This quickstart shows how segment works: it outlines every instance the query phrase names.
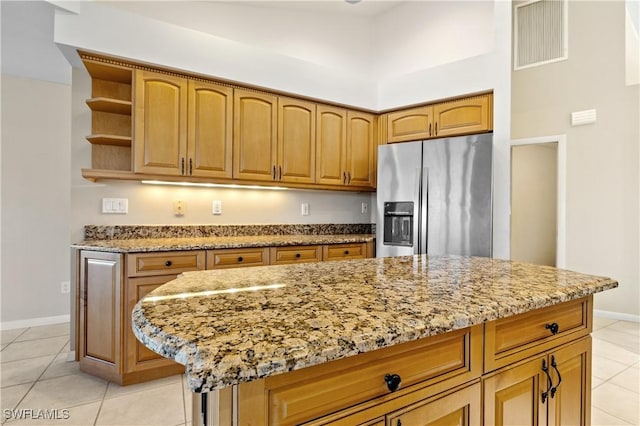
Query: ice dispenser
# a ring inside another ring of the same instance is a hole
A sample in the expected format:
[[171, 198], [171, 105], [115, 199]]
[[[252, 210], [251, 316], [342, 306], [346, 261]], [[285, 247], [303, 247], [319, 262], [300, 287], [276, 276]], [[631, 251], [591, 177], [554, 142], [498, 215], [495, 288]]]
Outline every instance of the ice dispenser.
[[413, 224], [414, 202], [384, 202], [384, 219], [383, 242], [386, 245], [409, 246], [413, 246]]

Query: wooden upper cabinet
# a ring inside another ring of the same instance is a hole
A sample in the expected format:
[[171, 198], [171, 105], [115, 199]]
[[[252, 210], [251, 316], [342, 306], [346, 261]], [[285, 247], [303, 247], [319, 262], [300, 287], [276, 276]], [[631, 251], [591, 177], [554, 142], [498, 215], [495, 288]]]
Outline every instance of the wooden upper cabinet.
[[371, 187], [375, 186], [375, 119], [374, 114], [353, 111], [349, 110], [347, 113], [347, 152], [346, 157], [347, 165], [346, 169], [347, 177], [347, 184], [353, 186], [358, 186]]
[[316, 182], [320, 184], [341, 185], [346, 184], [346, 159], [347, 143], [346, 110], [329, 106], [321, 105], [317, 105], [316, 142]]
[[491, 104], [490, 95], [483, 95], [473, 97], [435, 104], [433, 107], [435, 136], [440, 137], [486, 132], [492, 129], [491, 117], [492, 115], [490, 111]]
[[315, 103], [290, 98], [278, 97], [278, 119], [277, 180], [285, 182], [315, 183], [316, 161], [316, 107]]
[[239, 179], [273, 181], [276, 177], [277, 149], [277, 96], [237, 89], [234, 92], [234, 127], [233, 146], [234, 158], [233, 177]]
[[389, 113], [387, 117], [387, 143], [401, 142], [426, 139], [432, 136], [433, 132], [433, 106], [422, 106], [424, 107], [413, 108], [406, 110]]
[[140, 173], [152, 173], [170, 175], [183, 175], [187, 141], [187, 79], [150, 71], [136, 70], [135, 81], [135, 98], [134, 171]]
[[232, 176], [233, 88], [212, 83], [190, 80], [189, 84], [188, 109], [188, 132], [187, 155], [188, 161], [186, 174], [195, 176], [228, 178]]

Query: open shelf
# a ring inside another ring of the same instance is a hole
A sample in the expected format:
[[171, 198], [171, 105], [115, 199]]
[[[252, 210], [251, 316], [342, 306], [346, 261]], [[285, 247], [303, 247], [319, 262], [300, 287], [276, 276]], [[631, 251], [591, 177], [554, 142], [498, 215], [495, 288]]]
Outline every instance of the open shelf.
[[127, 115], [131, 115], [132, 109], [132, 102], [123, 100], [109, 98], [103, 97], [97, 97], [86, 100], [86, 102], [92, 111], [96, 111], [120, 114]]
[[85, 138], [92, 144], [102, 145], [121, 146], [130, 147], [132, 143], [132, 138], [125, 136], [110, 135], [102, 134], [98, 134], [94, 135], [90, 135]]
[[95, 61], [91, 60], [83, 60], [85, 66], [92, 78], [97, 79], [111, 81], [126, 84], [132, 84], [132, 69]]

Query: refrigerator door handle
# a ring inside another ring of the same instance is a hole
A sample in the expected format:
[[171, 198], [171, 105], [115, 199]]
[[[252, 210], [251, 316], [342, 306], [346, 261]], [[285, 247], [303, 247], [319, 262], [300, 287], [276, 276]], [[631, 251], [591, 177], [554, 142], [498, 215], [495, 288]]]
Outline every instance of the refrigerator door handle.
[[413, 236], [413, 242], [414, 254], [418, 254], [422, 253], [421, 238], [420, 231], [421, 227], [420, 222], [420, 197], [422, 189], [421, 186], [422, 179], [421, 178], [421, 171], [420, 167], [415, 169], [414, 203], [413, 226], [412, 232]]
[[420, 208], [420, 236], [421, 254], [428, 254], [428, 243], [429, 239], [428, 230], [428, 220], [429, 198], [429, 168], [424, 167], [422, 170]]

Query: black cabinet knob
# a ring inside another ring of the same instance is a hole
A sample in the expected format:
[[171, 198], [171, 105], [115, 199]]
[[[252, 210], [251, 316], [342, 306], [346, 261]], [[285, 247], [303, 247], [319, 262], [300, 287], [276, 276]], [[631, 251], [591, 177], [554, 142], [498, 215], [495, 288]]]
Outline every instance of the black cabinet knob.
[[171, 260], [167, 260], [165, 263], [165, 266], [168, 267], [172, 266], [172, 262]]
[[549, 330], [552, 334], [553, 335], [557, 334], [559, 331], [559, 325], [556, 323], [554, 322], [550, 324], [545, 324], [545, 328]]
[[241, 256], [239, 256], [237, 260], [239, 261], [237, 262], [242, 262], [243, 261], [243, 257]]
[[349, 250], [345, 250], [344, 254], [347, 255], [349, 255]]
[[296, 253], [295, 257], [298, 258], [302, 257], [301, 256], [301, 254], [300, 253]]
[[401, 377], [397, 374], [386, 374], [384, 378], [385, 381], [389, 390], [392, 392], [396, 391], [400, 387], [401, 381]]

